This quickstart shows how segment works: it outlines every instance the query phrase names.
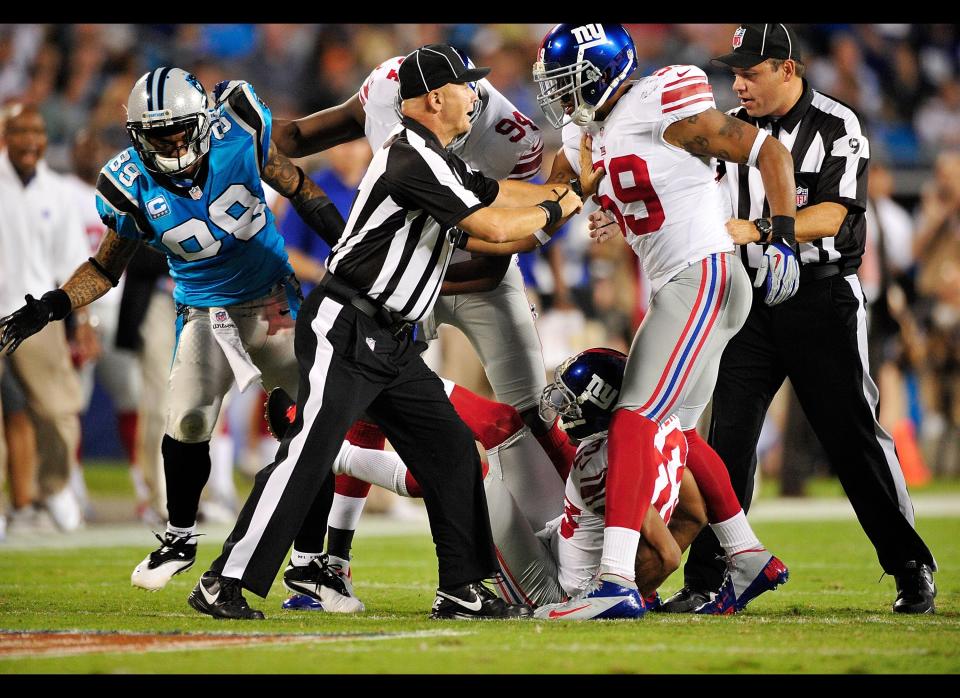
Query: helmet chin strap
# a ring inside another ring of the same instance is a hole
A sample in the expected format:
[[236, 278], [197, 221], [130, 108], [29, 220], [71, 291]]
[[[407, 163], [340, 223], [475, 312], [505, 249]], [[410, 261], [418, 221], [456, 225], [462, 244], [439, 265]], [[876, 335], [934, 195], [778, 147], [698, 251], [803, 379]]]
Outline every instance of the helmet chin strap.
[[596, 108], [586, 104], [582, 104], [577, 107], [571, 115], [571, 120], [576, 124], [582, 127], [586, 126], [594, 120], [595, 116]]

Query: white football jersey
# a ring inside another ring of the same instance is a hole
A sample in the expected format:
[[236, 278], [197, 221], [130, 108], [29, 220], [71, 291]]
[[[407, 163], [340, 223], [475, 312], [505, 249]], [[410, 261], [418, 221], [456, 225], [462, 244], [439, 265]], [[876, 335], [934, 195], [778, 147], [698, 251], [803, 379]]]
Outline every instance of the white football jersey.
[[[572, 596], [596, 573], [602, 555], [607, 471], [608, 467], [608, 442], [606, 437], [581, 443], [566, 483], [563, 514], [546, 527], [555, 529], [553, 544], [558, 567], [559, 583], [566, 593]], [[661, 456], [651, 504], [659, 513], [664, 522], [668, 523], [678, 500], [681, 480], [687, 454], [687, 443], [675, 414], [663, 424], [655, 436], [655, 445]]]
[[[479, 81], [482, 104], [481, 112], [463, 146], [454, 152], [474, 169], [493, 179], [530, 179], [539, 171], [542, 161], [543, 146], [539, 128], [484, 78]], [[396, 100], [399, 90], [399, 67], [405, 57], [397, 56], [384, 62], [372, 71], [361, 87], [358, 95], [366, 114], [365, 133], [372, 151], [376, 152], [400, 120], [396, 107]]]
[[712, 253], [732, 251], [735, 247], [725, 228], [725, 208], [710, 163], [666, 142], [662, 135], [670, 124], [715, 107], [712, 91], [703, 70], [691, 65], [672, 65], [634, 83], [603, 121], [595, 121], [582, 128], [570, 122], [562, 131], [564, 152], [573, 170], [579, 173], [579, 149], [582, 133], [593, 135], [593, 163], [604, 165], [607, 174], [600, 183], [598, 194], [603, 207], [614, 215], [625, 233], [627, 241], [637, 254], [653, 294], [677, 272]]

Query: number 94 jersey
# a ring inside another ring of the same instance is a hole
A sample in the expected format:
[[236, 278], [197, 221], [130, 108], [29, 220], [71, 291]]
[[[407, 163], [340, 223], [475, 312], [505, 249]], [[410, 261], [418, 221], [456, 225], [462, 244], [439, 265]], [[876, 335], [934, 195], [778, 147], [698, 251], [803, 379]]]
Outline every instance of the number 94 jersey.
[[[531, 179], [541, 168], [543, 147], [539, 129], [534, 122], [523, 114], [485, 78], [479, 81], [482, 104], [481, 111], [464, 145], [455, 153], [474, 169], [493, 179]], [[384, 62], [372, 71], [360, 88], [358, 95], [365, 112], [365, 132], [369, 145], [374, 152], [378, 150], [400, 120], [396, 110], [396, 100], [399, 90], [399, 67], [405, 57], [397, 56]]]
[[174, 300], [195, 307], [227, 306], [265, 296], [279, 280], [292, 273], [272, 212], [267, 207], [260, 174], [268, 156], [272, 122], [271, 113], [246, 82], [234, 82], [211, 113], [211, 147], [194, 179], [196, 188], [179, 188], [148, 171], [133, 147], [125, 149], [103, 167], [98, 178], [96, 204], [102, 221], [124, 238], [144, 241], [166, 254], [175, 285]]
[[628, 242], [637, 254], [654, 293], [677, 272], [712, 253], [731, 251], [735, 247], [725, 229], [726, 211], [710, 163], [666, 142], [662, 136], [670, 124], [715, 107], [712, 91], [703, 70], [691, 65], [674, 65], [662, 69], [634, 83], [603, 121], [595, 121], [582, 128], [570, 122], [562, 131], [564, 152], [572, 168], [579, 173], [579, 148], [582, 133], [592, 134], [594, 167], [602, 163], [607, 174], [601, 181], [598, 192], [602, 208], [615, 217]]

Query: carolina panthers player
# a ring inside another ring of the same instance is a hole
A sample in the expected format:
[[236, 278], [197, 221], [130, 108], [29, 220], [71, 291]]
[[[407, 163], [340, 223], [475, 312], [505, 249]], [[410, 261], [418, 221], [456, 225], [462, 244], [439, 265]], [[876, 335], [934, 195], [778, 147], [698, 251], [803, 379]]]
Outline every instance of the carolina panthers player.
[[[447, 323], [464, 332], [475, 348], [498, 399], [516, 407], [555, 466], [561, 485], [574, 451], [555, 422], [542, 422], [536, 408], [546, 375], [540, 342], [515, 256], [483, 256], [457, 250], [449, 268], [434, 312], [423, 324], [427, 338], [435, 337], [437, 325]], [[277, 120], [274, 133], [278, 149], [287, 156], [300, 157], [365, 136], [375, 153], [401, 119], [398, 113], [399, 67], [405, 56], [397, 56], [377, 65], [354, 96], [342, 104], [294, 121]], [[530, 179], [540, 171], [543, 147], [538, 128], [485, 78], [474, 84], [479, 99], [471, 115], [472, 129], [449, 145], [468, 165], [493, 178]], [[329, 561], [349, 577], [349, 549], [369, 485], [339, 475], [330, 520]], [[383, 437], [375, 426], [360, 422], [347, 437], [357, 445], [383, 448]], [[463, 52], [458, 52], [467, 65], [473, 65]]]
[[763, 592], [787, 580], [787, 568], [758, 543], [734, 494], [726, 468], [715, 452], [697, 434], [695, 426], [712, 392], [723, 348], [744, 323], [751, 303], [750, 280], [725, 229], [726, 214], [709, 161], [714, 157], [758, 168], [768, 196], [773, 232], [765, 251], [766, 267], [757, 274], [755, 286], [766, 285], [766, 304], [785, 302], [796, 292], [799, 270], [794, 250], [796, 203], [792, 157], [779, 142], [717, 110], [704, 72], [693, 65], [670, 65], [639, 81], [627, 81], [636, 66], [634, 43], [621, 24], [557, 24], [544, 38], [532, 69], [540, 107], [554, 128], [563, 127], [563, 147], [555, 160], [550, 182], [579, 178], [584, 196], [595, 195], [603, 211], [591, 214], [592, 236], [602, 239], [618, 226], [637, 255], [653, 290], [648, 312], [635, 337], [609, 434], [609, 472], [602, 561], [597, 580], [569, 606], [605, 613], [611, 596], [638, 600], [633, 565], [643, 519], [657, 475], [656, 433], [667, 420], [677, 416], [689, 444], [688, 465], [703, 490], [713, 531], [728, 544], [751, 543], [729, 560], [730, 590], [702, 612], [727, 613], [740, 609], [758, 589]]
[[217, 105], [211, 111], [206, 91], [194, 76], [181, 68], [161, 67], [144, 74], [134, 85], [127, 104], [127, 128], [132, 144], [103, 166], [97, 182], [97, 208], [108, 229], [96, 255], [80, 266], [63, 286], [36, 299], [28, 295], [24, 306], [0, 322], [0, 350], [9, 344], [11, 351], [51, 320], [62, 320], [73, 310], [89, 304], [117, 285], [124, 268], [142, 243], [165, 252], [175, 284], [174, 298], [177, 303], [177, 342], [170, 371], [167, 422], [162, 445], [169, 520], [159, 548], [148, 555], [132, 572], [132, 585], [159, 591], [172, 577], [193, 565], [196, 553], [196, 516], [200, 494], [210, 474], [209, 440], [224, 396], [235, 377], [242, 388], [261, 377], [268, 389], [280, 385], [296, 394], [300, 374], [293, 348], [293, 325], [301, 297], [271, 211], [266, 205], [261, 179], [290, 200], [313, 229], [341, 231], [344, 223], [323, 192], [277, 151], [271, 137], [272, 115], [248, 83], [236, 81], [223, 85]]

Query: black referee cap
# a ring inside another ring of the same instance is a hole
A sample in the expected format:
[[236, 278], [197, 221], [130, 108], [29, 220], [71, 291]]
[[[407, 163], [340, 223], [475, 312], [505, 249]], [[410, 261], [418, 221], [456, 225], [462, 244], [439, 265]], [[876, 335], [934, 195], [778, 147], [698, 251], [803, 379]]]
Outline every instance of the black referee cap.
[[490, 72], [491, 68], [468, 68], [461, 57], [451, 46], [444, 44], [429, 44], [416, 49], [405, 57], [399, 69], [400, 89], [400, 97], [405, 100], [422, 95], [450, 83], [463, 83], [474, 82], [484, 77]]
[[740, 68], [749, 68], [770, 58], [785, 60], [789, 59], [800, 60], [800, 49], [795, 37], [785, 24], [741, 24], [734, 33], [732, 43], [733, 49], [731, 53], [712, 59], [713, 61]]

